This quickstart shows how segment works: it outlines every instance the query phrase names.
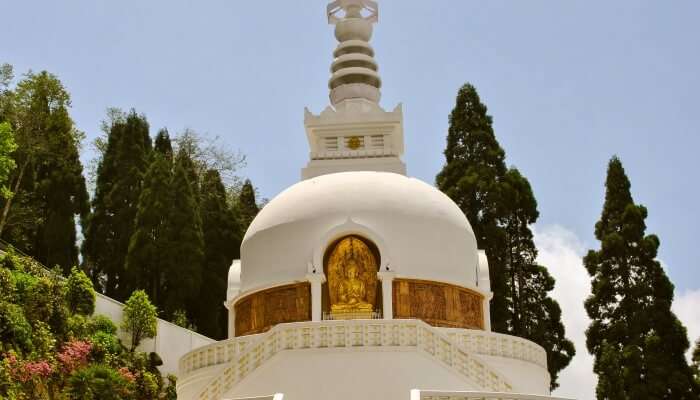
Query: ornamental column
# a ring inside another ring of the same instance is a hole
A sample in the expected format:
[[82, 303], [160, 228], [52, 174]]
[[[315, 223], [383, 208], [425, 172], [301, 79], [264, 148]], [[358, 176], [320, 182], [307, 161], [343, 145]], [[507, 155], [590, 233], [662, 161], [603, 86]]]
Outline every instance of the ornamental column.
[[383, 318], [388, 320], [393, 319], [393, 281], [395, 277], [395, 271], [379, 271], [377, 275], [382, 284]]
[[322, 285], [326, 280], [326, 276], [322, 273], [308, 273], [305, 278], [310, 282], [311, 288], [311, 321], [322, 321]]

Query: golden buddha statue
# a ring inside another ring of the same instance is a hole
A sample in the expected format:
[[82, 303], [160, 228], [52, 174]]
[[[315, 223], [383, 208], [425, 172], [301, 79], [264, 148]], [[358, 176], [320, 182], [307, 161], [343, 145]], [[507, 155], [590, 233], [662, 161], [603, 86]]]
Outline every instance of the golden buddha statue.
[[339, 240], [330, 251], [327, 263], [327, 270], [330, 305], [330, 313], [334, 319], [361, 318], [372, 318], [376, 296], [377, 278], [377, 262], [369, 247], [361, 238], [352, 235]]
[[345, 266], [346, 277], [338, 284], [338, 302], [332, 305], [331, 310], [333, 313], [356, 312], [372, 312], [373, 306], [365, 301], [366, 297], [366, 287], [364, 282], [358, 278], [359, 268], [354, 259], [350, 259]]

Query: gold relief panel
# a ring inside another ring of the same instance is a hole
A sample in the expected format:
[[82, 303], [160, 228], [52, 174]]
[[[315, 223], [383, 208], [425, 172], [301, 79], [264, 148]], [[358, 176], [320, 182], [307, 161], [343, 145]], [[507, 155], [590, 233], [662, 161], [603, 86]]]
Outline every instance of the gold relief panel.
[[413, 318], [420, 319], [433, 326], [442, 327], [477, 329], [484, 329], [483, 303], [484, 297], [480, 294], [467, 288], [440, 282], [406, 279], [396, 279], [393, 283], [393, 300], [394, 318]]
[[275, 325], [281, 323], [307, 321], [311, 320], [310, 285], [307, 281], [273, 288], [251, 294], [238, 301], [235, 305], [235, 336], [241, 336], [265, 332]]

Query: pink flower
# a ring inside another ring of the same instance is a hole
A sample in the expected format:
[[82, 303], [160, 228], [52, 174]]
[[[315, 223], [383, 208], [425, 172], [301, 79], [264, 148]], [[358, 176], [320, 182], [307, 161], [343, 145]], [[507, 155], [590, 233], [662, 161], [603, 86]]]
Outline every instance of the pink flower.
[[130, 382], [134, 382], [136, 378], [134, 374], [127, 368], [126, 367], [123, 367], [119, 368], [118, 373], [125, 379]]
[[22, 380], [25, 382], [34, 378], [37, 377], [45, 378], [49, 376], [53, 373], [53, 367], [46, 361], [42, 360], [35, 362], [28, 362], [23, 366], [24, 372], [21, 377], [26, 380]]
[[92, 349], [92, 344], [88, 341], [72, 341], [66, 344], [65, 344], [62, 350], [57, 356], [58, 359], [63, 366], [63, 369], [67, 372], [71, 372], [81, 366], [87, 364], [89, 354]]

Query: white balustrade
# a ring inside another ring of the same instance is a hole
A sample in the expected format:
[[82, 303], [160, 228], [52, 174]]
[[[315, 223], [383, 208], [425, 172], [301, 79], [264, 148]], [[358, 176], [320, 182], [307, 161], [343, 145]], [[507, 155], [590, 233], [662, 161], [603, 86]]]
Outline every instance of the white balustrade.
[[441, 391], [426, 391], [414, 389], [410, 394], [410, 400], [573, 400], [563, 398], [541, 395], [519, 394], [514, 393], [494, 392], [459, 391], [455, 392]]
[[[340, 321], [305, 322], [282, 324], [276, 326], [266, 333], [250, 336], [248, 340], [238, 338], [211, 345], [193, 352], [184, 357], [181, 364], [181, 383], [185, 384], [187, 380], [187, 373], [210, 366], [225, 363], [222, 372], [207, 385], [197, 398], [201, 400], [217, 400], [237, 383], [280, 351], [314, 349], [352, 347], [411, 347], [435, 358], [483, 390], [498, 392], [509, 392], [513, 388], [506, 379], [479, 358], [468, 351], [437, 329], [419, 320], [347, 320]], [[220, 350], [219, 346], [224, 346], [225, 351]], [[223, 355], [224, 359], [220, 359], [216, 355]]]

